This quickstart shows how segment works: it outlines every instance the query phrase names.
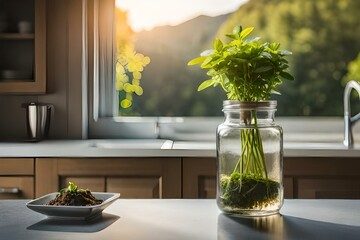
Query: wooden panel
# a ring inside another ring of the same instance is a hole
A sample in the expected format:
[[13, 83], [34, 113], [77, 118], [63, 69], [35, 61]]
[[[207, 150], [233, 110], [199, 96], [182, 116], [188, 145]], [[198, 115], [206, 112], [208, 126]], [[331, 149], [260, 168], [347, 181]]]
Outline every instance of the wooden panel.
[[0, 158], [0, 175], [34, 175], [34, 159], [32, 158]]
[[[82, 55], [82, 33], [83, 35], [82, 26], [82, 21], [83, 15], [79, 14], [82, 10], [82, 6], [84, 1], [80, 0], [72, 0], [68, 2], [68, 31], [69, 33], [67, 37], [68, 47], [68, 75], [67, 79], [68, 89], [68, 100], [71, 104], [68, 105], [68, 138], [78, 138], [82, 136], [87, 137], [81, 132], [84, 128], [84, 134], [87, 133], [87, 126], [82, 127], [83, 123], [86, 126], [88, 117], [87, 111], [82, 111], [83, 106], [86, 108], [87, 104], [83, 105], [83, 100], [86, 100], [81, 98], [82, 94], [82, 80], [83, 74], [81, 70], [83, 62]], [[85, 121], [81, 121], [84, 117]]]
[[120, 193], [122, 198], [146, 198], [144, 199], [153, 198], [162, 198], [162, 181], [161, 177], [135, 177], [129, 178], [123, 177], [125, 178], [107, 178], [107, 192], [111, 192]]
[[285, 177], [283, 178], [284, 192], [284, 198], [289, 199], [295, 198], [294, 197], [294, 183], [293, 178], [289, 177]]
[[318, 198], [322, 199], [327, 198], [333, 199], [334, 198], [342, 198], [347, 199], [360, 198], [360, 184], [359, 186], [360, 178], [360, 158], [337, 158], [333, 157], [329, 158], [317, 157], [308, 158], [292, 157], [288, 157], [284, 159], [284, 176], [293, 179], [293, 198]]
[[204, 199], [209, 199], [216, 198], [216, 176], [199, 176], [198, 179], [198, 185], [199, 183], [198, 190], [198, 194], [199, 198]]
[[58, 191], [59, 187], [59, 179], [62, 177], [75, 177], [79, 178], [84, 177], [132, 177], [136, 178], [151, 177], [155, 176], [162, 179], [161, 184], [159, 187], [162, 192], [158, 197], [167, 198], [181, 198], [181, 158], [45, 158], [43, 159], [36, 159], [36, 196], [42, 195], [49, 192]]
[[47, 16], [46, 0], [36, 0], [35, 3], [35, 48], [35, 78], [36, 84], [33, 91], [39, 93], [46, 93], [46, 22]]
[[79, 187], [77, 188], [88, 189], [94, 192], [104, 192], [105, 190], [105, 177], [61, 177], [60, 184], [60, 188], [63, 188], [68, 186], [68, 184], [70, 181], [74, 183]]
[[284, 176], [302, 176], [300, 177], [308, 176], [348, 176], [346, 177], [355, 176], [360, 177], [360, 158], [323, 158], [319, 157], [307, 158], [288, 157], [284, 159]]
[[30, 199], [34, 198], [34, 177], [0, 177], [0, 188], [11, 189], [18, 189], [20, 193], [12, 194], [0, 194], [0, 199]]
[[360, 180], [352, 179], [298, 179], [297, 182], [298, 194], [298, 198], [314, 199], [360, 199]]
[[[49, 138], [61, 139], [65, 139], [69, 138], [69, 125], [74, 124], [68, 120], [73, 120], [69, 115], [68, 109], [72, 104], [68, 98], [68, 81], [67, 83], [68, 75], [68, 53], [72, 50], [68, 48], [68, 21], [69, 1], [46, 1], [47, 25], [46, 31], [47, 41], [47, 66], [46, 64], [47, 72], [47, 93], [49, 94], [39, 96], [37, 101], [45, 103], [50, 103], [55, 106], [54, 117], [51, 118], [51, 122], [49, 134]], [[81, 92], [79, 92], [79, 101], [81, 101]], [[77, 138], [81, 138], [81, 136], [77, 136]], [[78, 114], [81, 115], [80, 111]]]
[[183, 198], [188, 198], [192, 199], [195, 198], [216, 198], [216, 158], [183, 158]]
[[49, 193], [58, 191], [59, 189], [59, 181], [57, 163], [58, 165], [58, 160], [55, 158], [37, 158], [36, 161], [35, 174], [36, 178], [35, 187], [35, 196], [38, 197]]
[[87, 176], [91, 175], [96, 176], [161, 176], [163, 179], [163, 198], [177, 198], [181, 197], [181, 158], [104, 158], [81, 158], [73, 159], [69, 158], [59, 159], [58, 172], [59, 175]]

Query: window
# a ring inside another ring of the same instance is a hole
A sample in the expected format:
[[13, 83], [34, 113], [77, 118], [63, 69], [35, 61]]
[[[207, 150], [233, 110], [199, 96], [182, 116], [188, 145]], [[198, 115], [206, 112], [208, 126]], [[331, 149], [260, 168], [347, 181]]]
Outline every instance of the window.
[[[343, 116], [343, 90], [345, 82], [353, 78], [360, 80], [360, 59], [358, 55], [360, 51], [360, 16], [356, 12], [360, 5], [358, 0], [312, 0], [308, 1], [298, 0], [288, 1], [282, 0], [262, 1], [248, 0], [227, 1], [219, 0], [176, 1], [146, 0], [94, 0], [95, 6], [94, 22], [98, 24], [95, 28], [94, 48], [95, 58], [99, 60], [97, 77], [99, 77], [99, 86], [95, 85], [96, 111], [92, 113], [98, 124], [107, 117], [113, 117], [117, 125], [132, 122], [135, 127], [122, 127], [120, 131], [129, 131], [130, 136], [135, 137], [133, 130], [139, 132], [138, 127], [152, 129], [146, 134], [141, 137], [159, 137], [159, 123], [170, 124], [187, 121], [185, 117], [200, 117], [199, 123], [205, 116], [207, 121], [215, 117], [221, 117], [222, 100], [226, 98], [221, 89], [215, 88], [198, 93], [196, 90], [201, 81], [206, 79], [205, 72], [196, 67], [188, 67], [186, 63], [204, 50], [211, 48], [213, 39], [217, 36], [221, 38], [236, 25], [255, 26], [254, 36], [261, 36], [265, 40], [279, 42], [284, 49], [290, 50], [294, 53], [291, 59], [292, 72], [295, 77], [295, 82], [287, 82], [281, 88], [282, 96], [273, 96], [278, 102], [277, 116]], [[179, 13], [183, 14], [181, 20], [161, 19], [167, 12], [172, 18]], [[214, 118], [214, 125], [221, 120]], [[114, 134], [111, 129], [107, 134]], [[136, 15], [137, 10], [142, 13]]]

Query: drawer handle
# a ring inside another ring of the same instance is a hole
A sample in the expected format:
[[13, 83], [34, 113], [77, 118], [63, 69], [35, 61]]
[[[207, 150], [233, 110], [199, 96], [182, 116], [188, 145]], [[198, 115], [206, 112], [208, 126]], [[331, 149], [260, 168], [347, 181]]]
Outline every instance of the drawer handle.
[[0, 188], [0, 194], [18, 194], [20, 193], [20, 189], [18, 188]]

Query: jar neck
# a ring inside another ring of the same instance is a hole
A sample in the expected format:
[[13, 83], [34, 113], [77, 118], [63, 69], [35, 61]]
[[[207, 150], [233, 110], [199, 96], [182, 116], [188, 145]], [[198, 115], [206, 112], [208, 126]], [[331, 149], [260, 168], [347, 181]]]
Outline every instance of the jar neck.
[[232, 101], [224, 101], [224, 107], [223, 109], [225, 117], [225, 123], [230, 124], [238, 124], [246, 126], [251, 126], [272, 125], [275, 123], [276, 101], [252, 102], [242, 102], [236, 101], [230, 100]]

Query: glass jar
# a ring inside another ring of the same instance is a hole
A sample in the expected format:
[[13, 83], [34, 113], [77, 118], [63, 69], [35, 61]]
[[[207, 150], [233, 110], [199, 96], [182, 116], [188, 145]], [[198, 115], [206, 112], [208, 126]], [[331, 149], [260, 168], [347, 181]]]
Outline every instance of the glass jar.
[[224, 213], [237, 214], [247, 216], [263, 216], [278, 213], [283, 203], [283, 135], [282, 128], [274, 123], [277, 101], [249, 102], [242, 102], [234, 100], [228, 100], [223, 102], [223, 110], [225, 118], [224, 122], [217, 127], [217, 205]]

